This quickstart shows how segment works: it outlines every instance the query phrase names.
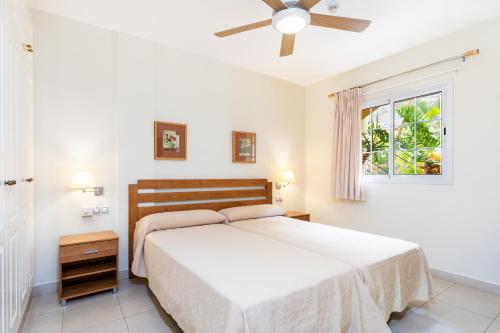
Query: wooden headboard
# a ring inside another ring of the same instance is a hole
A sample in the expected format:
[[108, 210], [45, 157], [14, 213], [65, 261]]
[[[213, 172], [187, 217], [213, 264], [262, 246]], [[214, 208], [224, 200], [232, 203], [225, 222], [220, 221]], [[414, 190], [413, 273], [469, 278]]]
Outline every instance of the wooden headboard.
[[138, 180], [136, 184], [129, 184], [129, 216], [128, 239], [129, 271], [129, 277], [134, 277], [131, 271], [133, 244], [133, 239], [136, 223], [143, 217], [154, 213], [200, 209], [208, 209], [217, 211], [225, 208], [272, 203], [272, 183], [265, 179], [191, 179], [187, 180], [171, 179], [150, 179], [148, 180]]

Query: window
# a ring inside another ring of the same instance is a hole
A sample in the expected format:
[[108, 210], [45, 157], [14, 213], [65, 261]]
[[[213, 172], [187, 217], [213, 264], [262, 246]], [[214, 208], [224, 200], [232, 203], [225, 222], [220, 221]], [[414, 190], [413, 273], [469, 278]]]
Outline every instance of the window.
[[377, 181], [386, 182], [447, 184], [451, 183], [451, 165], [450, 153], [451, 149], [449, 121], [451, 110], [451, 83], [448, 84], [391, 96], [384, 100], [365, 103], [362, 113], [362, 168], [364, 181]]

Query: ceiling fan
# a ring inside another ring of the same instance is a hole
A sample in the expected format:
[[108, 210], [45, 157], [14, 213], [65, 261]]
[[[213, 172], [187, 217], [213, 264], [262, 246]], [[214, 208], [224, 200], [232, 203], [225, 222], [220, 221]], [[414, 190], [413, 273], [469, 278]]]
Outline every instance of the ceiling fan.
[[282, 39], [280, 57], [287, 56], [293, 54], [295, 41], [295, 34], [307, 27], [308, 25], [312, 25], [335, 29], [357, 32], [362, 32], [370, 25], [371, 21], [359, 19], [310, 13], [310, 9], [322, 0], [292, 0], [283, 2], [280, 0], [261, 0], [274, 10], [272, 19], [265, 20], [218, 32], [214, 34], [221, 38], [271, 25], [278, 31], [282, 33]]

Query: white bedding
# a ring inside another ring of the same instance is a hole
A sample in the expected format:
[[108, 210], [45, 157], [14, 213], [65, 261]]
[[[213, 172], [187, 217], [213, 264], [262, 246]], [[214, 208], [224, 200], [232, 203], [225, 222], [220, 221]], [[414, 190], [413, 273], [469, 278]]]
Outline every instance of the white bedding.
[[230, 225], [237, 228], [287, 243], [348, 264], [356, 267], [375, 302], [387, 320], [392, 312], [404, 310], [411, 300], [428, 300], [434, 293], [432, 278], [425, 255], [420, 247], [416, 244], [396, 239], [315, 223], [308, 223], [281, 216], [232, 222]]
[[149, 286], [167, 312], [171, 314], [181, 328], [186, 332], [220, 333], [315, 332], [350, 332], [390, 333], [389, 328], [359, 277], [349, 265], [273, 240], [221, 224], [155, 231], [146, 236], [144, 247], [144, 260]]

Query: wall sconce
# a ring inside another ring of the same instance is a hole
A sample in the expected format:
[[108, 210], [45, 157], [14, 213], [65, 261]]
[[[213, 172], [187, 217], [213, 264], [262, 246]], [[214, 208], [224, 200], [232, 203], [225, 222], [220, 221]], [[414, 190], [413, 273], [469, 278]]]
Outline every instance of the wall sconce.
[[73, 177], [71, 185], [72, 190], [73, 189], [80, 189], [83, 193], [92, 192], [93, 192], [95, 196], [102, 196], [103, 194], [103, 187], [97, 187], [95, 186], [93, 178], [89, 172], [76, 172]]
[[286, 170], [282, 172], [281, 179], [275, 184], [277, 192], [275, 199], [278, 202], [282, 202], [283, 200], [280, 194], [280, 190], [295, 182], [295, 177], [293, 172], [289, 170]]
[[295, 183], [295, 179], [294, 174], [292, 171], [288, 170], [284, 171], [283, 172], [281, 178], [276, 184], [276, 189], [279, 190], [283, 187], [284, 188], [289, 185], [293, 183]]

